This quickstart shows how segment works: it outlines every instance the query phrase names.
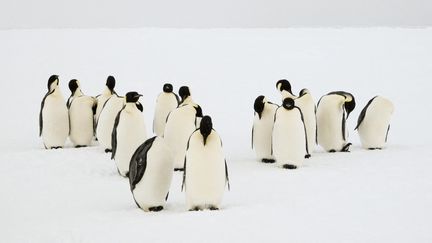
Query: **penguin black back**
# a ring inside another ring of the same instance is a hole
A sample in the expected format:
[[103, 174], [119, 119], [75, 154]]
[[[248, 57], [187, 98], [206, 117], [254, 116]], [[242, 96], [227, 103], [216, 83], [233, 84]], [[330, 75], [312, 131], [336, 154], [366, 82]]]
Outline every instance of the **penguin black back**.
[[145, 172], [147, 164], [147, 154], [156, 138], [156, 136], [153, 137], [147, 140], [141, 145], [138, 147], [131, 158], [129, 170], [129, 176], [130, 188], [132, 192], [135, 188], [136, 184], [141, 180]]

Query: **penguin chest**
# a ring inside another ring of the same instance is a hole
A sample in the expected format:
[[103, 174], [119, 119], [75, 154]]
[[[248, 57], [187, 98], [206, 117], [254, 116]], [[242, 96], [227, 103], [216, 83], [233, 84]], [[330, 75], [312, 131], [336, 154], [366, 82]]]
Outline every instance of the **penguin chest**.
[[44, 106], [42, 112], [42, 118], [43, 126], [42, 135], [44, 142], [47, 147], [58, 146], [63, 146], [66, 139], [69, 133], [69, 126], [68, 111], [64, 99], [60, 96], [53, 96], [49, 95], [45, 100]]
[[253, 146], [256, 151], [258, 158], [262, 159], [263, 158], [271, 158], [271, 152], [272, 134], [274, 118], [274, 112], [271, 114], [270, 112], [266, 114], [263, 113], [260, 120], [257, 114], [254, 119], [253, 132]]
[[90, 145], [93, 135], [93, 112], [92, 110], [93, 102], [90, 97], [83, 97], [81, 98], [75, 98], [72, 103], [69, 109], [70, 129], [71, 129], [70, 133], [70, 137], [73, 143], [77, 145]]

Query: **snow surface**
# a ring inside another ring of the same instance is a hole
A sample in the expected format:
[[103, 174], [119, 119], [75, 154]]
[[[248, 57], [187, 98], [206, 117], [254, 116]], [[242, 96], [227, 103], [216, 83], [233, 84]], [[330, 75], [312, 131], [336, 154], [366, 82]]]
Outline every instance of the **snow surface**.
[[[181, 30], [171, 29], [78, 30], [19, 30], [0, 31], [1, 148], [0, 159], [0, 242], [264, 242], [432, 242], [432, 157], [430, 100], [432, 69], [432, 29], [405, 29], [373, 28], [369, 29], [248, 29]], [[107, 75], [115, 75], [117, 82], [116, 90], [120, 95], [134, 89], [145, 95], [142, 100], [149, 135], [151, 126], [155, 100], [165, 82], [172, 82], [176, 90], [182, 85], [189, 85], [195, 101], [201, 105], [204, 113], [212, 116], [215, 127], [222, 137], [230, 171], [231, 191], [226, 192], [221, 211], [186, 212], [184, 193], [180, 191], [182, 173], [175, 173], [166, 210], [158, 213], [145, 213], [136, 207], [127, 180], [118, 176], [114, 162], [98, 146], [74, 149], [69, 141], [66, 149], [49, 151], [43, 149], [42, 141], [38, 136], [38, 116], [41, 100], [46, 91], [46, 82], [51, 74], [60, 74], [60, 85], [65, 96], [70, 95], [66, 85], [71, 78], [79, 78], [84, 93], [95, 96], [102, 91]], [[262, 93], [271, 101], [280, 102], [280, 97], [275, 88], [276, 81], [282, 78], [290, 79], [295, 93], [307, 86], [317, 101], [321, 95], [333, 90], [344, 90], [355, 94], [357, 107], [349, 118], [350, 140], [354, 143], [351, 153], [328, 154], [318, 150], [299, 170], [289, 171], [256, 162], [250, 146], [250, 136], [253, 117], [253, 100]], [[358, 135], [353, 131], [358, 115], [368, 100], [379, 93], [394, 102], [395, 111], [389, 136], [389, 148], [381, 151], [367, 151], [360, 148]]]

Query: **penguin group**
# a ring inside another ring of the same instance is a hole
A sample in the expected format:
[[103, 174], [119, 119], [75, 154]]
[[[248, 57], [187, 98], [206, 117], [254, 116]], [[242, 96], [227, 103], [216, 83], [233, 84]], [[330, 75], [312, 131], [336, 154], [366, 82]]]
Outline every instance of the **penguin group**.
[[[348, 152], [351, 144], [348, 140], [348, 130], [346, 122], [356, 105], [355, 98], [351, 93], [343, 91], [334, 91], [322, 96], [316, 105], [309, 89], [302, 89], [297, 96], [293, 94], [290, 81], [283, 79], [276, 82], [276, 87], [282, 98], [281, 105], [275, 104], [267, 100], [265, 96], [261, 95], [256, 98], [254, 104], [254, 117], [252, 131], [252, 147], [255, 151], [257, 159], [264, 163], [274, 163], [278, 166], [287, 169], [295, 169], [301, 167], [305, 159], [309, 159], [318, 145], [328, 152]], [[370, 100], [363, 109], [360, 114], [355, 128], [358, 132], [363, 148], [371, 150], [382, 149], [386, 146], [390, 125], [390, 121], [394, 108], [391, 101], [381, 96], [376, 96]]]
[[229, 186], [228, 169], [220, 137], [213, 127], [213, 122], [210, 116], [204, 116], [201, 107], [193, 101], [189, 87], [183, 85], [179, 90], [179, 96], [173, 92], [173, 85], [168, 83], [163, 85], [162, 92], [157, 96], [152, 130], [155, 135], [150, 138], [147, 133], [143, 110], [143, 105], [138, 101], [142, 95], [135, 91], [128, 92], [123, 96], [119, 96], [115, 90], [116, 81], [113, 76], [108, 76], [103, 92], [97, 96], [88, 96], [83, 93], [79, 81], [75, 79], [70, 80], [69, 87], [71, 94], [66, 102], [59, 87], [59, 75], [52, 75], [48, 80], [48, 90], [42, 100], [39, 118], [40, 132], [45, 149], [58, 149], [63, 148], [68, 137], [76, 148], [89, 146], [94, 143], [99, 145], [105, 153], [111, 153], [111, 158], [115, 163], [119, 175], [129, 179], [129, 185], [134, 201], [138, 207], [145, 211], [157, 212], [163, 210], [167, 201], [174, 171], [183, 171], [183, 181], [180, 189], [185, 191], [187, 209], [191, 211], [204, 210], [220, 210], [225, 187]]

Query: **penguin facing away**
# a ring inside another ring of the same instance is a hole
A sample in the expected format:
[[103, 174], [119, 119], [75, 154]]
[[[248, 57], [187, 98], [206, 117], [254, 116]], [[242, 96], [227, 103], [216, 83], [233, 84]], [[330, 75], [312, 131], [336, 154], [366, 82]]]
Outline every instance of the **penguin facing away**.
[[69, 113], [70, 133], [70, 139], [77, 148], [81, 147], [85, 147], [90, 145], [94, 134], [94, 128], [93, 107], [95, 106], [96, 102], [94, 98], [83, 94], [80, 88], [79, 82], [75, 78], [69, 82], [69, 87], [71, 91], [71, 96], [69, 100], [68, 109]]
[[195, 131], [198, 124], [198, 120], [203, 117], [201, 107], [197, 105], [186, 104], [181, 106], [174, 110], [168, 115], [164, 133], [164, 137], [167, 144], [171, 149], [174, 157], [174, 163], [175, 171], [181, 171], [183, 170], [185, 154], [188, 140], [191, 134]]
[[114, 90], [116, 82], [114, 77], [109, 75], [106, 81], [105, 87], [102, 93], [101, 94], [96, 96], [96, 100], [97, 100], [96, 104], [95, 119], [95, 126], [97, 126], [97, 122], [104, 106], [105, 102], [112, 96], [117, 94]]
[[259, 160], [264, 163], [273, 163], [275, 162], [274, 158], [272, 154], [272, 133], [274, 120], [274, 116], [276, 111], [279, 106], [267, 101], [265, 97], [262, 95], [257, 97], [254, 103], [254, 111], [255, 109], [254, 120], [252, 130], [252, 148], [255, 149], [256, 155]]
[[172, 179], [174, 166], [173, 163], [173, 158], [170, 150], [165, 143], [163, 138], [156, 136], [147, 140], [141, 145], [137, 149], [132, 156], [129, 167], [129, 176], [130, 188], [137, 206], [145, 211], [161, 211], [164, 207], [167, 200]]
[[169, 113], [173, 110], [177, 108], [179, 104], [179, 99], [177, 95], [173, 91], [173, 86], [167, 82], [163, 87], [163, 91], [158, 97], [156, 101], [156, 105], [155, 110], [153, 124], [153, 132], [158, 136], [163, 136], [167, 118]]
[[349, 146], [352, 144], [347, 141], [348, 134], [346, 126], [346, 121], [350, 113], [355, 109], [355, 100], [353, 95], [347, 92], [341, 91], [337, 91], [335, 92], [331, 92], [321, 98], [318, 103], [316, 116], [317, 120], [317, 140], [319, 145], [329, 152], [334, 152], [338, 151], [345, 152], [349, 152]]
[[387, 142], [388, 134], [390, 127], [390, 120], [392, 115], [394, 111], [394, 107], [391, 101], [381, 96], [376, 96], [371, 99], [363, 109], [359, 115], [357, 125], [355, 129], [358, 131], [363, 148], [372, 150], [376, 149], [380, 149], [384, 148]]
[[282, 79], [278, 81], [277, 80], [276, 87], [281, 94], [282, 96], [282, 100], [284, 100], [286, 98], [290, 98], [294, 99], [298, 98], [292, 93], [291, 85], [289, 81], [285, 79]]
[[302, 113], [300, 109], [295, 105], [295, 101], [291, 98], [285, 98], [283, 101], [282, 106], [277, 109], [274, 119], [273, 138], [273, 153], [276, 159], [278, 165], [279, 165], [286, 169], [295, 169], [302, 165], [305, 158], [309, 157], [309, 153], [307, 147], [306, 136], [306, 130]]
[[52, 75], [48, 80], [48, 90], [41, 103], [41, 107], [39, 117], [39, 136], [41, 136], [43, 140], [44, 145], [46, 149], [56, 149], [64, 147], [64, 145], [69, 133], [69, 122], [67, 106], [66, 106], [64, 98], [59, 87], [59, 82], [58, 75]]
[[309, 153], [311, 153], [314, 151], [316, 143], [316, 125], [317, 127], [316, 118], [316, 108], [315, 103], [311, 94], [308, 89], [302, 89], [299, 94], [298, 98], [295, 101], [295, 105], [300, 108], [303, 115], [305, 127], [306, 127], [307, 140], [307, 144]]
[[141, 95], [136, 92], [128, 92], [126, 95], [126, 104], [117, 114], [112, 132], [112, 154], [111, 159], [115, 160], [119, 174], [124, 177], [128, 177], [129, 171], [129, 165], [132, 156], [136, 150], [147, 138], [145, 122], [142, 113], [142, 108], [137, 105], [138, 100]]
[[125, 98], [118, 96], [115, 94], [106, 101], [98, 119], [96, 129], [96, 135], [100, 145], [105, 151], [107, 153], [112, 151], [112, 133], [114, 125], [115, 119], [118, 113], [123, 107], [125, 104]]
[[204, 116], [201, 121], [200, 128], [195, 131], [189, 138], [186, 155], [184, 161], [184, 167], [183, 182], [182, 189], [185, 189], [186, 195], [186, 202], [188, 210], [193, 211], [201, 210], [205, 209], [216, 210], [220, 208], [226, 184], [229, 186], [228, 170], [222, 147], [222, 143], [220, 137], [212, 127], [212, 122], [210, 116]]
[[182, 105], [188, 104], [197, 105], [193, 100], [191, 96], [191, 94], [190, 90], [188, 86], [183, 86], [179, 88], [179, 95], [181, 99], [180, 103], [179, 101], [179, 106]]

